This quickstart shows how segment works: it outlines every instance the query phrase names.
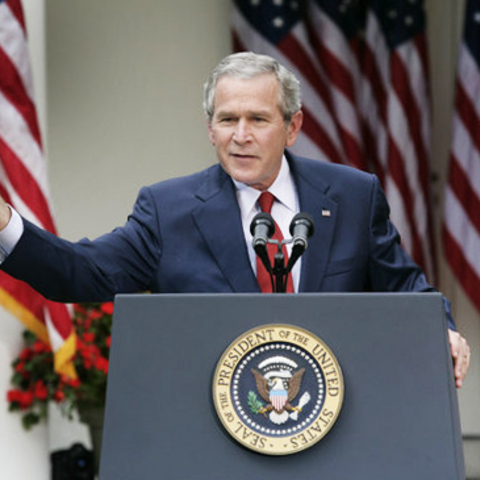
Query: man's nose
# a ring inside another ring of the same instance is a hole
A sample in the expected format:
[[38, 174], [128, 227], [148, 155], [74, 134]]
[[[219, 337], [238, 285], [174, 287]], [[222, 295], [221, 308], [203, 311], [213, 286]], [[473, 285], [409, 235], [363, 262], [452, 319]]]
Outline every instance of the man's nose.
[[251, 129], [249, 124], [247, 120], [245, 119], [240, 119], [237, 124], [235, 128], [234, 135], [234, 140], [238, 143], [244, 143], [248, 141], [251, 137]]

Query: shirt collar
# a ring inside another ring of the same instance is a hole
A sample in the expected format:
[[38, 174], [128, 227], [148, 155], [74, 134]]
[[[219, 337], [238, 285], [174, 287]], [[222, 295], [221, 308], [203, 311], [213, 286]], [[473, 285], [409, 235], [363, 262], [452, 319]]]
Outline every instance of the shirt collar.
[[[280, 170], [274, 182], [268, 189], [276, 198], [280, 202], [287, 208], [293, 212], [296, 212], [297, 208], [297, 203], [296, 190], [290, 168], [285, 156], [283, 154]], [[232, 178], [237, 191], [237, 197], [247, 213], [251, 211], [255, 206], [258, 199], [262, 192]]]

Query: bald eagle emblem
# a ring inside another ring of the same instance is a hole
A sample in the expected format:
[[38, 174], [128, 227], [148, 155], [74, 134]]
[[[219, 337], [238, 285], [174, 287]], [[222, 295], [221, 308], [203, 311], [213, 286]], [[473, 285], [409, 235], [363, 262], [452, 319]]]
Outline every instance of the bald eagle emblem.
[[262, 414], [266, 419], [268, 413], [268, 417], [275, 425], [281, 425], [291, 419], [296, 421], [303, 408], [310, 400], [310, 395], [307, 391], [302, 395], [297, 405], [293, 406], [292, 404], [300, 392], [303, 376], [305, 372], [305, 368], [298, 369], [297, 363], [287, 357], [281, 356], [275, 356], [266, 359], [258, 365], [258, 370], [253, 368], [251, 370], [254, 377], [257, 390], [261, 398], [267, 403], [263, 404], [258, 398], [255, 392], [251, 391], [248, 394], [248, 403], [252, 412], [256, 414]]

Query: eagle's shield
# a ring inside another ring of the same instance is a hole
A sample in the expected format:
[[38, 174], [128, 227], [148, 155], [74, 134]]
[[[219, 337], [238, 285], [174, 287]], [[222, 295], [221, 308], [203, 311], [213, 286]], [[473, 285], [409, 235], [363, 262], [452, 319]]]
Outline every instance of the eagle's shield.
[[282, 390], [278, 389], [280, 390], [270, 390], [269, 395], [269, 397], [270, 401], [276, 412], [281, 412], [284, 408], [288, 398], [288, 394], [287, 390]]

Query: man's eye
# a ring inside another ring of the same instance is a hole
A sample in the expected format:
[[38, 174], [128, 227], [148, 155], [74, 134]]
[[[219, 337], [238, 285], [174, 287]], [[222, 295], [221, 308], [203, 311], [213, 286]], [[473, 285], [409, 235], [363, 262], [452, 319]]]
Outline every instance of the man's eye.
[[220, 125], [221, 124], [229, 124], [233, 123], [234, 119], [231, 117], [224, 117], [219, 120]]

